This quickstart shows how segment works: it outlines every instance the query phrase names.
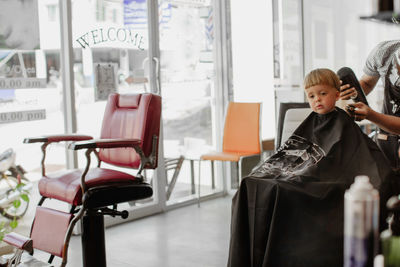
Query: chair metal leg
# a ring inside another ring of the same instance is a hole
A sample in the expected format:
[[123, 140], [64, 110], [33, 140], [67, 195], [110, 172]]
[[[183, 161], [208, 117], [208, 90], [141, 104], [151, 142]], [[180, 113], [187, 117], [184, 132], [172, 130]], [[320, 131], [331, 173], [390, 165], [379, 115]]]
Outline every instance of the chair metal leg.
[[175, 185], [181, 169], [184, 159], [184, 158], [182, 155], [180, 158], [168, 160], [168, 163], [166, 159], [165, 167], [166, 165], [166, 177], [167, 179], [168, 170], [174, 170], [174, 172], [170, 182], [168, 183], [168, 178], [167, 181], [168, 186], [166, 194], [166, 199], [169, 200]]
[[240, 165], [241, 167], [240, 161], [239, 161], [234, 164], [236, 164], [237, 178], [238, 187], [239, 187], [241, 180], [242, 176], [241, 178], [241, 169]]
[[200, 178], [201, 176], [201, 158], [199, 161], [199, 165], [198, 180], [198, 207], [200, 207], [200, 186], [201, 182], [200, 184], [201, 180]]
[[82, 243], [82, 247], [83, 267], [106, 267], [106, 256], [105, 245], [104, 222], [104, 216], [96, 212], [91, 212], [89, 211], [83, 216], [82, 221], [82, 232], [81, 239]]
[[23, 251], [22, 249], [18, 249], [15, 254], [14, 254], [12, 258], [9, 259], [7, 266], [11, 267], [15, 267], [19, 266], [21, 259], [21, 258]]
[[212, 184], [212, 189], [215, 189], [215, 182], [214, 167], [214, 161], [211, 161], [211, 176], [212, 182], [211, 180]]
[[230, 161], [231, 178], [231, 189], [237, 189], [239, 185], [240, 181], [239, 174], [239, 166], [238, 162], [236, 162], [232, 161], [231, 163]]
[[194, 160], [190, 159], [189, 161], [190, 161], [191, 178], [191, 193], [194, 194], [195, 194], [195, 180], [194, 165]]

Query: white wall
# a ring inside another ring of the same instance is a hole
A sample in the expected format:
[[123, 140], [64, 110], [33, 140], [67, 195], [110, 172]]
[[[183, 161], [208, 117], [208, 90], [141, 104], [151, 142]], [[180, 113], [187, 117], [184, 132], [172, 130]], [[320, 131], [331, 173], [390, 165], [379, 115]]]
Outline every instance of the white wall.
[[262, 129], [262, 135], [263, 139], [272, 138], [275, 134], [274, 99], [272, 43], [272, 1], [258, 0], [252, 0], [251, 2], [239, 1], [231, 1], [232, 58], [233, 64], [233, 79], [234, 101], [243, 102], [263, 102]]
[[[358, 17], [374, 14], [377, 10], [377, 0], [326, 0], [322, 1], [318, 0], [304, 0], [304, 12], [303, 17], [304, 21], [305, 73], [315, 68], [322, 67], [330, 68], [336, 71], [341, 67], [346, 66], [352, 68], [359, 78], [363, 75], [363, 68], [367, 57], [373, 47], [378, 43], [385, 40], [400, 39], [400, 26], [393, 25], [362, 20]], [[379, 109], [383, 97], [382, 88], [379, 83], [377, 88], [368, 97], [370, 104], [375, 108]]]
[[279, 112], [281, 103], [294, 102], [304, 102], [305, 98], [302, 85], [304, 73], [303, 59], [302, 22], [302, 1], [296, 0], [273, 0], [274, 4], [274, 36], [275, 74], [274, 81], [275, 97], [276, 129], [278, 124]]
[[[304, 75], [298, 71], [288, 68], [280, 80], [273, 79], [272, 1], [254, 0], [247, 4], [240, 1], [231, 1], [232, 41], [233, 75], [234, 101], [263, 102], [263, 139], [275, 136], [274, 83], [280, 83], [275, 92], [276, 96], [281, 101], [302, 101], [302, 83], [295, 77]], [[373, 47], [379, 42], [385, 40], [400, 39], [400, 26], [392, 25], [361, 20], [360, 16], [371, 15], [377, 11], [377, 0], [303, 0], [304, 71], [305, 75], [314, 68], [323, 67], [330, 68], [336, 71], [343, 66], [347, 66], [353, 69], [358, 77], [362, 77], [362, 71], [366, 58]], [[379, 109], [383, 98], [382, 88], [379, 83], [377, 88], [368, 97], [370, 104], [375, 108]], [[290, 11], [295, 12], [293, 5], [284, 5], [289, 0], [280, 0], [284, 12], [280, 14], [286, 20], [282, 22], [286, 25], [291, 18], [283, 15]], [[284, 91], [284, 84], [295, 84], [296, 88]], [[283, 56], [281, 64], [285, 66], [288, 57]], [[287, 45], [286, 37], [282, 37], [283, 45]], [[301, 24], [297, 29], [301, 32]]]

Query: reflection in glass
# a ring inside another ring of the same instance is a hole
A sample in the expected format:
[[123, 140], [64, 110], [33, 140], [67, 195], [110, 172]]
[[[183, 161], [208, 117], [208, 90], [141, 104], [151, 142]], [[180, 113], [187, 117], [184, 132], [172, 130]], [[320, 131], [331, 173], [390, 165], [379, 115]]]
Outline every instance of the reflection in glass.
[[[58, 1], [53, 1], [52, 5], [44, 6], [43, 1], [31, 0], [8, 0], [0, 2], [0, 129], [1, 142], [0, 152], [11, 146], [17, 153], [17, 163], [24, 167], [32, 177], [40, 174], [40, 158], [36, 158], [40, 153], [40, 148], [36, 146], [23, 144], [23, 140], [25, 137], [56, 133], [63, 133], [63, 116], [61, 107], [62, 97], [60, 89], [55, 81], [60, 78], [56, 71], [59, 67], [59, 27], [58, 20], [54, 18], [58, 9]], [[65, 167], [65, 157], [64, 147], [55, 145], [49, 150], [47, 162], [52, 170]], [[42, 33], [56, 26], [58, 31], [53, 32], [50, 40]], [[38, 14], [47, 14], [42, 17]]]
[[[170, 170], [167, 176], [168, 189], [173, 188], [169, 203], [178, 202], [196, 197], [199, 158], [201, 154], [205, 152], [215, 145], [213, 136], [214, 122], [214, 74], [215, 70], [213, 45], [214, 41], [214, 15], [211, 1], [203, 1], [202, 3], [161, 1], [159, 6], [160, 58], [161, 89], [163, 102], [164, 156], [168, 159], [176, 159], [183, 155], [185, 159], [175, 183], [173, 178], [176, 174], [176, 170]], [[202, 195], [209, 194], [215, 192], [211, 187], [211, 178], [207, 180], [207, 176], [211, 177], [210, 168], [207, 164], [202, 164]]]

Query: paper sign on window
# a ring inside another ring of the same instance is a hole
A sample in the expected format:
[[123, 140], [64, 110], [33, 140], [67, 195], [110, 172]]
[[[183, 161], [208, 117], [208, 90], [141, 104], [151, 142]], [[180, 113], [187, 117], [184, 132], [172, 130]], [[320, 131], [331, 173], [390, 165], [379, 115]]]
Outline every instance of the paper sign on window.
[[117, 92], [117, 84], [116, 75], [117, 63], [94, 63], [95, 77], [95, 101], [107, 100], [109, 94]]

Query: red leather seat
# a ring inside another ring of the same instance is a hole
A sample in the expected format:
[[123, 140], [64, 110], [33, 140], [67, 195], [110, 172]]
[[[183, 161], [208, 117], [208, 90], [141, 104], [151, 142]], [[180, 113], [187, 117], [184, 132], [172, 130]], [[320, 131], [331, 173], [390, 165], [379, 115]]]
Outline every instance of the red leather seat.
[[[64, 212], [44, 207], [38, 207], [31, 233], [34, 249], [44, 250], [52, 255], [50, 261], [55, 255], [62, 258], [62, 266], [66, 266], [69, 240], [75, 223], [83, 217], [83, 228], [82, 239], [84, 259], [84, 266], [105, 266], [104, 224], [103, 215], [119, 216], [126, 217], [128, 213], [115, 210], [118, 203], [146, 198], [152, 196], [153, 192], [151, 185], [145, 182], [141, 173], [144, 168], [153, 169], [157, 168], [158, 139], [160, 127], [161, 107], [161, 98], [157, 95], [147, 93], [126, 95], [114, 94], [110, 95], [106, 106], [102, 124], [100, 138], [96, 139], [86, 135], [68, 134], [26, 138], [24, 143], [43, 143], [42, 176], [39, 182], [39, 192], [42, 197], [38, 205], [41, 206], [46, 198], [55, 199], [71, 204], [72, 208], [70, 212]], [[73, 141], [68, 148], [75, 150], [85, 149], [87, 162], [85, 169], [63, 171], [55, 173], [46, 174], [45, 165], [46, 147], [52, 143], [63, 141]], [[14, 244], [20, 251], [26, 249], [21, 244], [32, 244], [24, 239], [18, 240], [14, 234], [5, 239], [7, 243]], [[128, 173], [100, 166], [102, 162], [115, 166], [133, 169], [138, 169], [136, 174]], [[97, 156], [98, 162], [97, 167], [90, 168], [92, 152]], [[58, 238], [53, 238], [45, 233], [50, 228], [57, 231]], [[113, 210], [107, 207], [113, 205]], [[59, 225], [53, 225], [57, 221]]]
[[[57, 199], [71, 204], [76, 206], [82, 204], [82, 193], [80, 179], [84, 170], [73, 170], [71, 171], [65, 171], [49, 174], [42, 178], [39, 182], [39, 189], [40, 195], [49, 198]], [[123, 172], [110, 169], [98, 168], [93, 168], [88, 171], [85, 179], [88, 189], [98, 186], [108, 186], [126, 184], [135, 184], [136, 179], [135, 176]]]

